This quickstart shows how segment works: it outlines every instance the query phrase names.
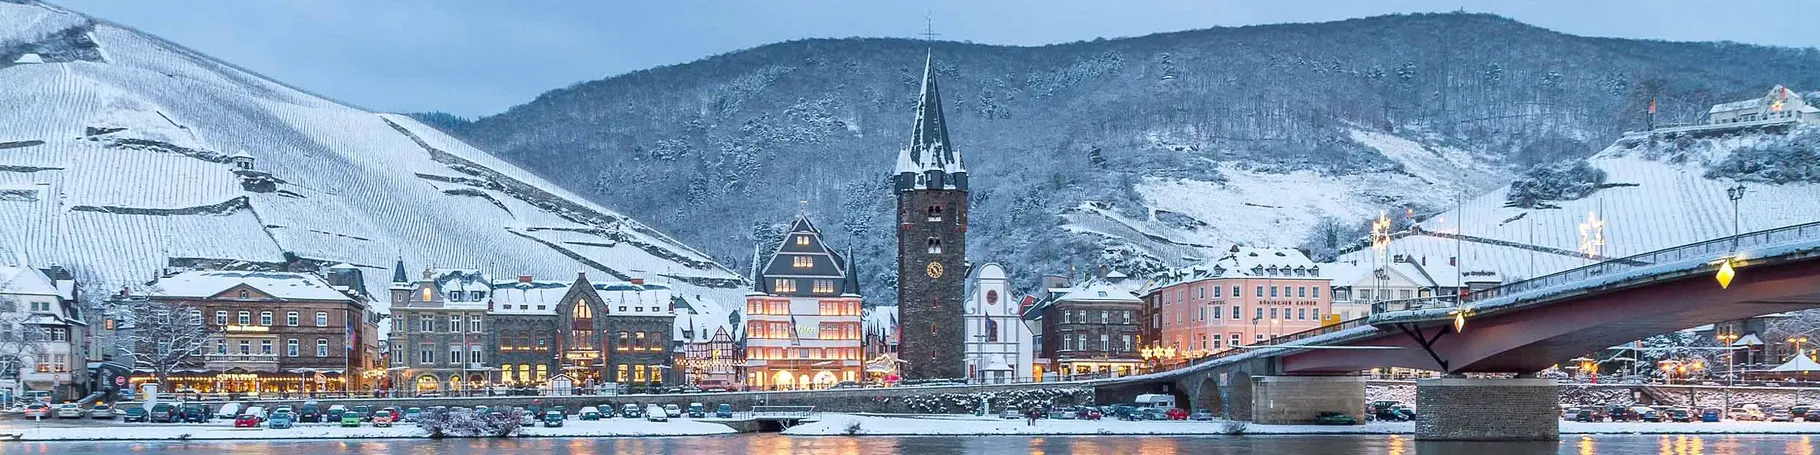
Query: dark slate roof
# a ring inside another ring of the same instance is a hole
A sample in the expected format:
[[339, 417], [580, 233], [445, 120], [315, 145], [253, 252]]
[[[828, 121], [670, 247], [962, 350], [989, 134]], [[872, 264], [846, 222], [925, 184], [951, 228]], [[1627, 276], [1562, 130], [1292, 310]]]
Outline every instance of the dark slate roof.
[[[820, 232], [805, 215], [798, 215], [790, 231], [768, 258], [760, 258], [755, 250], [753, 277], [755, 292], [770, 294], [774, 293], [772, 280], [784, 278], [805, 279], [798, 283], [796, 292], [790, 295], [813, 295], [858, 294], [857, 279], [850, 274], [852, 260], [838, 253], [824, 242]], [[832, 279], [838, 283], [834, 293], [813, 294], [812, 283], [806, 279]], [[806, 258], [813, 264], [809, 267], [801, 268], [794, 266], [798, 258]]]
[[926, 61], [925, 71], [921, 91], [916, 109], [916, 121], [913, 129], [910, 147], [911, 158], [914, 162], [939, 169], [945, 168], [948, 163], [957, 162], [949, 137], [931, 53]]

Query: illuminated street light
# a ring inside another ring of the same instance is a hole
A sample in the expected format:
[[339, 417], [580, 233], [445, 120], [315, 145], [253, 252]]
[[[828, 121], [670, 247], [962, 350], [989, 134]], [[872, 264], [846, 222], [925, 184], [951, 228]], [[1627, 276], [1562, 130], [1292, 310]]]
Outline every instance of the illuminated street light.
[[1605, 240], [1603, 234], [1606, 221], [1599, 219], [1596, 212], [1589, 211], [1587, 220], [1579, 225], [1581, 239], [1579, 249], [1587, 258], [1593, 258], [1601, 255]]

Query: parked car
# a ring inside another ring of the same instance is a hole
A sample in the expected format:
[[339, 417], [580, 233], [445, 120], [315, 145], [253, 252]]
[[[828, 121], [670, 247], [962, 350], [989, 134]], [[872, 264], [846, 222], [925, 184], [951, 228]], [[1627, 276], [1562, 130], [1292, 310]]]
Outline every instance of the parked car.
[[830, 388], [837, 389], [853, 389], [864, 388], [860, 383], [852, 381], [843, 381], [835, 384]]
[[343, 412], [339, 421], [341, 427], [357, 427], [361, 426], [362, 421], [358, 413], [351, 412]]
[[1614, 422], [1630, 421], [1634, 421], [1640, 418], [1637, 414], [1628, 407], [1620, 405], [1607, 405], [1605, 412], [1605, 416], [1610, 420]]
[[180, 406], [181, 421], [185, 423], [206, 423], [211, 419], [212, 415], [205, 405], [198, 403], [188, 403]]
[[305, 403], [299, 410], [297, 416], [299, 422], [319, 423], [323, 420], [322, 407], [316, 403]]
[[382, 410], [375, 412], [371, 420], [374, 427], [391, 427], [395, 419], [393, 411], [387, 410]]
[[1793, 418], [1789, 411], [1783, 410], [1775, 410], [1768, 416], [1768, 420], [1774, 422], [1791, 422]]
[[1726, 416], [1732, 420], [1737, 421], [1762, 421], [1764, 417], [1760, 410], [1741, 408], [1733, 408], [1727, 411]]
[[277, 412], [268, 418], [267, 427], [271, 429], [287, 429], [292, 427], [295, 422], [294, 414], [289, 412]]
[[51, 417], [52, 412], [52, 408], [48, 405], [40, 403], [33, 403], [26, 406], [24, 415], [29, 418], [42, 418]]
[[93, 419], [108, 419], [110, 420], [116, 417], [116, 413], [114, 408], [104, 403], [100, 403], [91, 408], [88, 413], [88, 416]]
[[57, 406], [55, 416], [60, 419], [67, 418], [72, 418], [79, 419], [86, 416], [86, 412], [81, 409], [79, 405], [72, 403], [68, 403]]
[[1012, 408], [1008, 408], [1003, 410], [999, 413], [999, 417], [1003, 419], [1019, 419], [1024, 417], [1020, 411]]
[[1197, 410], [1190, 414], [1189, 419], [1199, 421], [1210, 421], [1214, 419], [1214, 415], [1211, 411], [1205, 410]]
[[374, 411], [370, 406], [364, 405], [356, 405], [346, 411], [353, 414], [363, 422], [371, 420], [372, 414]]
[[706, 414], [705, 405], [698, 402], [694, 402], [689, 404], [687, 412], [689, 418], [703, 418]]
[[543, 426], [548, 427], [561, 427], [566, 419], [566, 415], [559, 411], [555, 410], [550, 410], [545, 412], [542, 418]]
[[1706, 408], [1701, 411], [1700, 420], [1702, 422], [1720, 422], [1722, 419], [1722, 413], [1720, 409], [1716, 408]]
[[1078, 419], [1085, 420], [1100, 420], [1104, 415], [1103, 411], [1096, 408], [1089, 407], [1078, 411], [1076, 414]]
[[1810, 410], [1814, 409], [1813, 405], [1803, 404], [1799, 404], [1790, 407], [1789, 410], [1791, 417], [1801, 419], [1805, 421], [1805, 416], [1808, 415]]
[[217, 418], [228, 419], [235, 419], [240, 413], [244, 406], [240, 403], [234, 402], [224, 403], [217, 411], [216, 416]]
[[1820, 422], [1820, 408], [1814, 408], [1809, 410], [1804, 414], [1803, 419], [1804, 422]]
[[669, 418], [678, 418], [682, 416], [682, 409], [678, 406], [674, 404], [665, 404], [663, 408], [665, 416]]
[[147, 422], [149, 419], [149, 412], [144, 409], [145, 408], [135, 406], [126, 408], [122, 418], [124, 422]]
[[546, 411], [552, 410], [558, 412], [566, 420], [568, 416], [565, 406], [554, 406], [547, 409]]
[[1571, 420], [1578, 422], [1596, 422], [1601, 420], [1596, 411], [1595, 410], [1588, 408], [1578, 410]]
[[235, 418], [233, 427], [238, 428], [255, 428], [259, 426], [260, 422], [259, 418], [251, 414], [241, 414]]
[[650, 404], [645, 408], [643, 413], [648, 421], [661, 422], [667, 422], [669, 415], [665, 408], [656, 404]]
[[1669, 421], [1674, 422], [1692, 422], [1694, 418], [1693, 414], [1684, 409], [1680, 409], [1676, 408], [1665, 411]]
[[1132, 420], [1169, 420], [1167, 413], [1164, 409], [1152, 407], [1144, 407], [1135, 412], [1139, 416]]
[[264, 407], [255, 405], [254, 406], [250, 406], [242, 413], [252, 415], [263, 423], [267, 418], [267, 413]]
[[[416, 407], [408, 407], [403, 414], [403, 422], [415, 422], [419, 419], [423, 412], [422, 408]], [[487, 413], [482, 410], [477, 410], [475, 414], [483, 415]]]
[[324, 418], [330, 422], [339, 422], [343, 416], [343, 415], [347, 413], [347, 408], [343, 405], [337, 404], [335, 405], [331, 405], [325, 412]]
[[1638, 416], [1637, 419], [1646, 422], [1659, 422], [1663, 421], [1662, 416], [1657, 410], [1647, 407], [1634, 407], [1630, 409], [1632, 413]]
[[627, 418], [640, 418], [644, 417], [643, 409], [637, 405], [632, 403], [627, 403], [622, 406], [621, 416]]
[[1142, 416], [1138, 414], [1139, 407], [1127, 404], [1115, 404], [1108, 407], [1107, 415], [1118, 420], [1139, 420]]
[[1322, 425], [1354, 425], [1359, 423], [1355, 418], [1340, 412], [1333, 412], [1320, 412], [1315, 419], [1315, 424]]
[[153, 406], [150, 412], [150, 421], [154, 423], [176, 423], [180, 421], [181, 417], [177, 406], [169, 403], [160, 403]]
[[733, 418], [733, 407], [729, 404], [724, 403], [718, 405], [715, 414], [715, 418]]
[[532, 411], [525, 409], [519, 409], [519, 418], [521, 426], [535, 426], [541, 417], [541, 413]]
[[595, 421], [601, 419], [601, 415], [597, 407], [591, 406], [585, 406], [578, 411], [578, 419], [586, 421]]

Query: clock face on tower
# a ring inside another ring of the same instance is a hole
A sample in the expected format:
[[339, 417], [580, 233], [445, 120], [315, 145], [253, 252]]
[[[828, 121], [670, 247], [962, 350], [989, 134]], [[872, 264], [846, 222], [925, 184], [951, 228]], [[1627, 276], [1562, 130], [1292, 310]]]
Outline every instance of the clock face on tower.
[[939, 262], [930, 262], [926, 268], [926, 274], [931, 278], [940, 278], [944, 272], [944, 266]]

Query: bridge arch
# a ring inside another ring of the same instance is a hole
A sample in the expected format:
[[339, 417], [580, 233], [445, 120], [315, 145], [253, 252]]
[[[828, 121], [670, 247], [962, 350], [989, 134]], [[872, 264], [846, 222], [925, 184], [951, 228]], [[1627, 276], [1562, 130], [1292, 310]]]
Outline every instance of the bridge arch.
[[1224, 401], [1221, 388], [1217, 381], [1217, 376], [1208, 375], [1201, 378], [1194, 390], [1194, 394], [1191, 409], [1195, 411], [1207, 410], [1224, 416]]

